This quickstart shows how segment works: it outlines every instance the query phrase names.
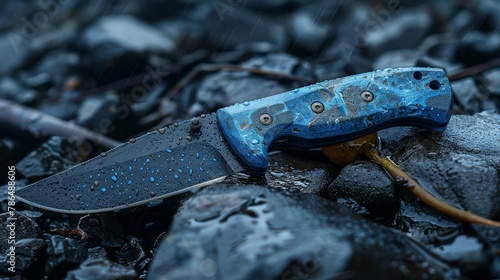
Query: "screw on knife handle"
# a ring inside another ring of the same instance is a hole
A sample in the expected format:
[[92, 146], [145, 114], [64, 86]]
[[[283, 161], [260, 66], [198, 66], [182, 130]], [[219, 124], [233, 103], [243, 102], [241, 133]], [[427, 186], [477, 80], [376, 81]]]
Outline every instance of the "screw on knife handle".
[[451, 116], [452, 94], [448, 79], [442, 69], [417, 67], [408, 67], [375, 71], [322, 82], [280, 94], [223, 108], [217, 111], [217, 115], [221, 129], [228, 142], [254, 173], [264, 173], [268, 165], [267, 154], [270, 148], [284, 145], [303, 149], [316, 148], [353, 139], [387, 127], [410, 125], [438, 131], [444, 130]]

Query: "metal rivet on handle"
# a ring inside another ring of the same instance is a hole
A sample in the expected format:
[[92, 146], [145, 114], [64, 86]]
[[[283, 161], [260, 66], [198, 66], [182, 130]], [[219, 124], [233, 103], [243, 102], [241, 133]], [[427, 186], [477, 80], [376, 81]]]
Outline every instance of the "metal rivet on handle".
[[266, 125], [266, 126], [271, 124], [273, 121], [273, 119], [271, 115], [267, 113], [263, 113], [260, 117], [259, 120], [261, 124]]
[[191, 131], [195, 133], [199, 132], [201, 128], [202, 124], [198, 118], [194, 118], [191, 120], [190, 127]]
[[324, 110], [324, 106], [321, 102], [317, 101], [316, 101], [311, 104], [311, 109], [314, 113], [318, 114], [323, 112]]
[[361, 93], [361, 99], [366, 102], [370, 102], [373, 101], [374, 97], [373, 93], [367, 90], [366, 90]]

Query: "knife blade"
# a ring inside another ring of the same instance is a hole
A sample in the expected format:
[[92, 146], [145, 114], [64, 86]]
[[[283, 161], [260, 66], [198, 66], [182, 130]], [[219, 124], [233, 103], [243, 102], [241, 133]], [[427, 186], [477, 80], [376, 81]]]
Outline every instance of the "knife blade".
[[408, 67], [380, 70], [326, 81], [276, 95], [223, 108], [214, 113], [177, 123], [139, 137], [74, 167], [35, 183], [17, 191], [16, 195], [19, 200], [36, 207], [51, 211], [74, 214], [82, 214], [112, 211], [144, 204], [222, 180], [228, 175], [245, 171], [257, 174], [264, 174], [269, 163], [267, 155], [270, 149], [289, 147], [301, 149], [311, 149], [349, 140], [392, 126], [415, 126], [436, 131], [443, 131], [451, 116], [452, 96], [451, 87], [444, 71], [437, 68]]

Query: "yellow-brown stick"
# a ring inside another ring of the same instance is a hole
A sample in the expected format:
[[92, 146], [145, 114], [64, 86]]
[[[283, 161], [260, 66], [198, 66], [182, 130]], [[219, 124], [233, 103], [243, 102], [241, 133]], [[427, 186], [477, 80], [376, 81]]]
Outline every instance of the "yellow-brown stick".
[[388, 158], [381, 157], [376, 147], [372, 144], [364, 144], [362, 146], [363, 154], [370, 159], [385, 168], [394, 179], [398, 181], [402, 181], [407, 188], [411, 192], [425, 203], [440, 212], [462, 221], [467, 222], [500, 227], [500, 222], [495, 221], [481, 217], [472, 213], [457, 208], [445, 202], [440, 200], [431, 194]]

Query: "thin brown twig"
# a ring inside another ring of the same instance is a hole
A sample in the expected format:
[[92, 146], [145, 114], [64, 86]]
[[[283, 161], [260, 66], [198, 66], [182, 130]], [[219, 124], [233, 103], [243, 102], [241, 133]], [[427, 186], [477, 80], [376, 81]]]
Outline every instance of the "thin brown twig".
[[450, 81], [455, 81], [469, 77], [487, 71], [496, 67], [500, 66], [500, 58], [495, 58], [495, 59], [463, 69], [461, 70], [456, 73], [450, 74], [448, 77]]
[[230, 64], [217, 64], [213, 65], [209, 64], [201, 64], [196, 67], [192, 70], [180, 81], [173, 87], [169, 91], [163, 98], [165, 99], [169, 99], [173, 97], [192, 80], [202, 73], [205, 72], [213, 72], [225, 70], [232, 71], [240, 71], [263, 76], [275, 77], [283, 79], [301, 81], [307, 83], [312, 83], [316, 82], [292, 74], [288, 74], [276, 71], [266, 70]]
[[79, 126], [75, 124], [67, 122], [34, 109], [22, 106], [18, 104], [6, 100], [0, 99], [0, 126], [2, 130], [11, 134], [20, 135], [26, 135], [33, 138], [44, 138], [52, 136], [61, 136], [77, 143], [81, 143], [87, 139], [93, 143], [106, 149], [111, 149], [121, 144], [121, 143], [98, 133]]
[[[230, 64], [200, 64], [194, 68], [176, 84], [165, 94], [159, 102], [161, 104], [168, 101], [176, 95], [193, 80], [200, 75], [204, 73], [208, 73], [220, 71], [240, 71], [262, 76], [275, 77], [281, 79], [301, 81], [307, 84], [315, 83], [316, 81], [303, 78], [299, 76], [284, 73], [276, 71], [266, 70]], [[160, 121], [165, 117], [165, 113], [160, 110], [158, 110], [146, 116], [139, 120], [139, 124], [149, 127], [162, 127], [166, 124]]]
[[474, 223], [492, 226], [500, 227], [500, 222], [495, 221], [481, 217], [470, 212], [459, 209], [437, 198], [430, 193], [394, 163], [389, 159], [380, 156], [379, 152], [373, 144], [366, 144], [362, 146], [363, 153], [369, 158], [378, 164], [385, 168], [395, 180], [402, 180], [409, 191], [411, 192], [425, 203], [440, 212], [462, 221], [470, 223]]

